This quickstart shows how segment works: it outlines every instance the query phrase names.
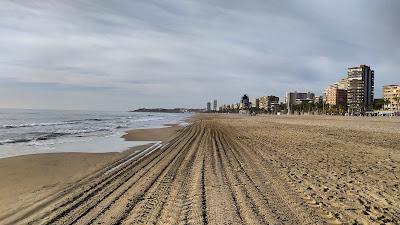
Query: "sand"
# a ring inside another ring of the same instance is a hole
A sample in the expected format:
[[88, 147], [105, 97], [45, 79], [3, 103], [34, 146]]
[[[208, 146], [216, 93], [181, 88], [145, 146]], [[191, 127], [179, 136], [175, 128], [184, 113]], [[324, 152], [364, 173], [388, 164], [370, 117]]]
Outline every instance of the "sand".
[[176, 124], [164, 124], [169, 127], [154, 129], [137, 129], [129, 131], [124, 135], [123, 134], [123, 138], [125, 138], [125, 140], [134, 141], [164, 141], [171, 137], [172, 136], [182, 128]]
[[138, 146], [122, 153], [67, 153], [41, 154], [20, 156], [0, 159], [0, 175], [1, 179], [0, 192], [0, 219], [6, 215], [33, 203], [69, 186], [73, 184], [82, 178], [92, 173], [121, 158], [126, 157], [130, 152], [144, 149], [147, 146]]
[[399, 120], [393, 118], [381, 119], [369, 118], [258, 116], [254, 117], [234, 115], [227, 116], [205, 115], [196, 118], [193, 123], [166, 139], [163, 144], [157, 144], [145, 150], [131, 154], [75, 183], [73, 187], [64, 189], [61, 196], [49, 197], [47, 204], [34, 204], [0, 221], [5, 224], [170, 224], [400, 224], [400, 142]]
[[[0, 159], [0, 175], [1, 179], [0, 192], [0, 220], [16, 211], [58, 192], [74, 184], [80, 180], [105, 167], [111, 163], [127, 156], [136, 151], [141, 151], [149, 147], [149, 145], [145, 145], [132, 148], [121, 153], [60, 153], [40, 154], [20, 156]], [[167, 136], [171, 136], [181, 128], [171, 123], [170, 127], [158, 129], [145, 129], [128, 131], [124, 138], [128, 141], [164, 141]]]

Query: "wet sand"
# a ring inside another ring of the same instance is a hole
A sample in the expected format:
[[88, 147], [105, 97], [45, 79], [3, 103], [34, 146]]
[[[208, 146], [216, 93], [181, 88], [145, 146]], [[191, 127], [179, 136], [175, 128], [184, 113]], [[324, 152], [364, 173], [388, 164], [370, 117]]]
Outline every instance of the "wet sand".
[[[0, 219], [39, 200], [43, 199], [50, 195], [58, 192], [74, 184], [80, 180], [116, 161], [120, 159], [128, 156], [134, 152], [141, 151], [152, 145], [145, 145], [132, 148], [126, 151], [119, 153], [56, 153], [29, 155], [0, 159], [0, 175], [1, 179], [0, 186]], [[170, 127], [158, 129], [147, 129], [130, 131], [123, 137], [128, 141], [161, 141], [165, 140], [167, 136], [171, 136], [180, 128], [174, 125]]]
[[125, 138], [125, 140], [134, 141], [164, 141], [171, 137], [172, 136], [181, 129], [182, 129], [182, 127], [177, 125], [178, 124], [164, 124], [169, 127], [167, 127], [155, 129], [137, 129], [129, 131], [124, 135], [123, 134], [123, 138]]
[[129, 155], [101, 169], [62, 191], [62, 195], [50, 197], [48, 203], [34, 205], [0, 221], [0, 223], [21, 224], [182, 224], [386, 224], [400, 224], [400, 142], [399, 118], [372, 118], [259, 116], [254, 117], [235, 115], [201, 115], [190, 125], [181, 129], [163, 143]]

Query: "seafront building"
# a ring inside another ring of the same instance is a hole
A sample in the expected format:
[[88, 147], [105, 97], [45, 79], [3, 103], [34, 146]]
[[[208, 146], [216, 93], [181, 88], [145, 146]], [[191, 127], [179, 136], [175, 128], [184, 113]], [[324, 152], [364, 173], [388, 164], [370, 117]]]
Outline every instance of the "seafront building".
[[211, 111], [211, 102], [207, 102], [206, 111], [209, 112]]
[[400, 85], [387, 85], [383, 86], [383, 97], [385, 102], [384, 107], [385, 111], [386, 110], [397, 112], [400, 112]]
[[293, 106], [298, 104], [305, 103], [313, 103], [313, 102], [315, 98], [315, 94], [311, 92], [299, 92], [295, 91], [297, 92], [290, 92], [286, 94], [285, 98], [285, 102], [287, 105], [288, 109], [288, 113], [292, 113], [292, 110]]
[[348, 88], [348, 77], [346, 77], [348, 76], [344, 77], [341, 79], [340, 80], [337, 84], [338, 89], [347, 90]]
[[315, 96], [314, 101], [314, 103], [322, 103], [324, 100], [324, 96]]
[[267, 102], [267, 110], [270, 111], [274, 111], [278, 108], [279, 104], [279, 97], [275, 96], [271, 96], [273, 95], [267, 97], [268, 101]]
[[268, 105], [268, 97], [266, 96], [263, 96], [259, 97], [259, 108], [262, 109], [267, 109]]
[[241, 99], [239, 107], [239, 109], [242, 109], [240, 110], [244, 109], [245, 110], [250, 108], [251, 104], [250, 106], [250, 101], [248, 96], [245, 94], [244, 94]]
[[325, 91], [324, 96], [325, 94], [325, 103], [329, 105], [330, 106], [336, 106], [341, 109], [343, 110], [346, 108], [347, 104], [347, 90], [343, 89], [340, 89], [338, 84], [334, 84], [329, 86], [328, 87]]
[[217, 100], [213, 100], [213, 111], [217, 111], [218, 107], [217, 102]]
[[251, 103], [251, 107], [254, 108], [259, 108], [259, 98], [254, 98]]
[[348, 68], [348, 81], [347, 98], [347, 102], [348, 110], [350, 115], [356, 115], [363, 114], [368, 111], [372, 109], [373, 102], [374, 98], [374, 72], [369, 66], [361, 65], [357, 67], [352, 67]]

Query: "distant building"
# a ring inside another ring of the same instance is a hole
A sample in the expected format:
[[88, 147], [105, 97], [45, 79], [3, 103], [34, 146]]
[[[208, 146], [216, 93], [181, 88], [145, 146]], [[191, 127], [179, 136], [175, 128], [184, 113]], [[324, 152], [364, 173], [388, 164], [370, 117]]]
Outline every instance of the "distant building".
[[213, 100], [213, 111], [217, 111], [218, 107], [217, 102], [217, 100]]
[[289, 92], [288, 94], [287, 92], [285, 99], [285, 103], [287, 104], [288, 110], [290, 113], [292, 109], [293, 104], [294, 105], [300, 104], [304, 102], [311, 103], [314, 101], [315, 95], [314, 93], [308, 92]]
[[384, 109], [387, 110], [393, 111], [400, 112], [400, 85], [387, 85], [383, 86], [383, 95], [385, 103], [384, 105]]
[[211, 102], [207, 102], [207, 104], [206, 111], [209, 112], [211, 111]]
[[279, 105], [279, 97], [270, 95], [272, 96], [263, 96], [259, 97], [259, 107], [260, 109], [264, 109], [268, 111], [274, 111]]
[[251, 107], [254, 108], [259, 108], [259, 99], [258, 98], [254, 98], [251, 103]]
[[250, 107], [250, 102], [249, 98], [246, 94], [242, 96], [239, 109], [249, 109]]
[[314, 103], [322, 103], [324, 101], [324, 97], [322, 96], [315, 96], [314, 101]]
[[374, 72], [369, 66], [363, 65], [359, 65], [361, 66], [348, 68], [348, 81], [347, 98], [347, 102], [349, 113], [353, 115], [358, 114], [363, 114], [367, 111], [372, 110], [372, 108], [374, 97]]
[[348, 88], [348, 77], [345, 77], [341, 79], [337, 84], [338, 89], [347, 90]]
[[326, 89], [325, 90], [325, 102], [331, 106], [336, 106], [342, 109], [343, 110], [346, 108], [347, 104], [347, 90], [343, 89], [340, 89], [338, 84], [333, 84], [335, 85], [331, 85]]
[[275, 111], [279, 105], [279, 97], [275, 96], [271, 96], [273, 95], [267, 97], [267, 110], [270, 111]]
[[295, 105], [300, 104], [304, 102], [311, 103], [314, 101], [315, 95], [314, 93], [308, 92], [290, 92], [286, 94], [285, 99], [285, 103], [287, 104], [288, 112], [291, 113], [292, 113], [292, 107]]
[[260, 97], [259, 98], [259, 108], [262, 109], [267, 109], [268, 107], [268, 96], [262, 96]]

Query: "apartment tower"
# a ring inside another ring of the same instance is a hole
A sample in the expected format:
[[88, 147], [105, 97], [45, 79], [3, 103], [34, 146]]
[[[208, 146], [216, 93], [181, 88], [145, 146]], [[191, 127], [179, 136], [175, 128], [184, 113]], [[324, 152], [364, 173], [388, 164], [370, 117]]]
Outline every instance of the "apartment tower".
[[361, 65], [357, 67], [352, 67], [348, 68], [348, 79], [347, 100], [348, 110], [351, 115], [356, 115], [363, 114], [367, 111], [372, 109], [372, 106], [374, 98], [374, 72], [369, 66]]
[[217, 102], [217, 100], [213, 100], [213, 111], [217, 111], [218, 107]]
[[279, 97], [275, 96], [271, 96], [273, 95], [269, 96], [268, 97], [268, 103], [267, 110], [270, 111], [275, 111], [279, 105]]
[[335, 85], [331, 85], [326, 89], [325, 90], [325, 101], [328, 105], [332, 106], [336, 106], [344, 110], [346, 108], [347, 104], [347, 90], [339, 88], [339, 85], [337, 84], [333, 84]]
[[300, 103], [305, 102], [309, 103], [313, 102], [315, 98], [315, 94], [310, 92], [290, 92], [286, 94], [285, 98], [285, 102], [287, 105], [289, 114], [293, 112], [292, 111], [293, 105], [302, 104]]
[[254, 108], [259, 108], [260, 103], [260, 99], [258, 98], [254, 98], [251, 103], [251, 107]]
[[211, 111], [211, 102], [207, 102], [206, 111], [209, 112]]
[[383, 96], [385, 101], [384, 108], [386, 110], [400, 112], [400, 85], [387, 85], [383, 86]]
[[251, 105], [250, 102], [248, 95], [246, 95], [246, 94], [242, 96], [240, 103], [239, 109], [249, 109]]

